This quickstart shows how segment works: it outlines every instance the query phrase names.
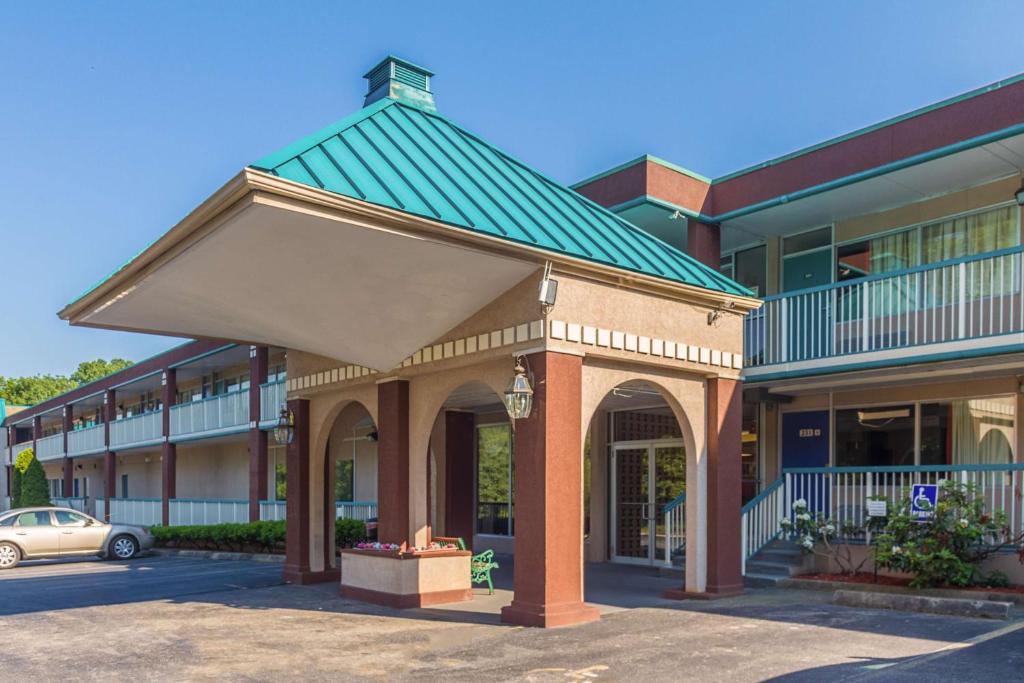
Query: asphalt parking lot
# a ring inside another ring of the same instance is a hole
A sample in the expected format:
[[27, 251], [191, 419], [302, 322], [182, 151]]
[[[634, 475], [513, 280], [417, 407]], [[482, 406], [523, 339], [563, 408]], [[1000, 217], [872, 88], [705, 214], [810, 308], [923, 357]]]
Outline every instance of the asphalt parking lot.
[[[490, 611], [462, 611], [447, 607], [398, 611], [340, 599], [334, 585], [299, 587], [280, 584], [280, 565], [153, 556], [123, 563], [90, 561], [28, 564], [0, 575], [0, 619], [5, 667], [29, 681], [86, 680], [348, 681], [413, 680], [450, 681], [766, 681], [848, 681], [1019, 680], [1024, 669], [1024, 620], [990, 621], [848, 608], [830, 605], [826, 593], [756, 589], [743, 596], [715, 602], [646, 601], [642, 607], [609, 611], [595, 624], [546, 631], [503, 626]], [[633, 569], [623, 574], [624, 580], [641, 575]]]

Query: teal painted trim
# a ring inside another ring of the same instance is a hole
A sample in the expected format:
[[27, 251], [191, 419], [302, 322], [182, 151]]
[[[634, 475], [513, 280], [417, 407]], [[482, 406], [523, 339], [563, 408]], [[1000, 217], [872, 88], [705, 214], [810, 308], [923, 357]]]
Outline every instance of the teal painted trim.
[[[861, 370], [900, 366], [915, 365], [932, 362], [967, 359], [1013, 353], [1024, 352], [1024, 343], [1018, 343], [985, 348], [932, 354], [923, 356], [915, 354], [885, 360], [843, 364], [825, 367], [791, 371], [744, 377], [744, 381], [750, 384], [820, 375], [830, 375]], [[892, 350], [925, 348], [930, 345], [950, 342], [931, 342], [933, 343], [914, 346], [896, 347]], [[770, 366], [751, 366], [755, 367], [772, 367]], [[1012, 335], [1021, 333], [1008, 333]], [[979, 339], [987, 337], [975, 337]]]
[[[117, 501], [132, 502], [154, 502], [159, 503], [163, 499], [157, 498], [131, 498], [115, 497], [111, 500]], [[100, 498], [95, 499], [98, 500], [104, 500], [106, 499]]]
[[346, 117], [327, 126], [305, 137], [250, 164], [251, 167], [270, 173], [276, 167], [316, 147], [323, 141], [334, 136], [378, 112], [397, 103], [393, 100], [383, 98]]
[[645, 205], [652, 205], [658, 208], [663, 209], [670, 213], [676, 211], [687, 217], [706, 223], [715, 224], [715, 219], [711, 216], [698, 212], [692, 210], [682, 206], [659, 198], [652, 195], [644, 195], [613, 206], [607, 210], [617, 213], [628, 210], [635, 207]]
[[169, 502], [194, 503], [209, 503], [242, 504], [248, 504], [248, 499], [201, 499], [179, 498], [172, 498]]
[[782, 474], [831, 474], [874, 473], [961, 472], [1024, 471], [1024, 463], [1009, 463], [1007, 464], [982, 464], [948, 465], [891, 466], [810, 467], [806, 468], [785, 468]]
[[194, 362], [239, 346], [238, 344], [233, 343], [229, 343], [198, 355], [194, 356], [175, 364], [168, 367], [176, 369]]
[[769, 495], [784, 485], [784, 478], [779, 478], [767, 487], [752, 499], [742, 506], [741, 510], [741, 514], [747, 512], [758, 504]]
[[158, 438], [147, 440], [115, 445], [111, 444], [110, 448], [111, 452], [120, 453], [124, 451], [150, 447], [158, 445], [162, 445], [164, 442], [162, 435]]
[[344, 507], [367, 506], [376, 506], [378, 503], [375, 501], [335, 501], [336, 507]]
[[681, 505], [685, 504], [686, 498], [686, 494], [687, 493], [683, 492], [672, 501], [666, 505], [663, 509], [663, 514], [670, 512]]
[[994, 251], [971, 255], [934, 263], [920, 265], [904, 269], [875, 274], [788, 292], [784, 292], [764, 297], [762, 301], [766, 302], [788, 298], [794, 298], [801, 295], [859, 285], [864, 283], [896, 278], [905, 275], [935, 270], [964, 263], [986, 260], [1024, 252], [1024, 244]]
[[113, 385], [108, 389], [115, 390], [138, 383], [159, 375], [164, 371], [161, 369], [157, 369], [145, 374], [115, 385]]
[[1024, 124], [1016, 124], [1007, 128], [981, 135], [976, 137], [859, 172], [791, 193], [780, 196], [715, 216], [715, 221], [720, 222], [730, 220], [787, 203], [863, 181], [980, 146], [1001, 140], [1024, 132]]
[[713, 179], [712, 183], [718, 183], [781, 163], [788, 160], [852, 139], [933, 111], [1024, 81], [1024, 73], [1022, 73], [940, 101], [853, 131], [842, 135], [793, 152]]
[[248, 423], [245, 424], [209, 430], [204, 430], [200, 432], [194, 432], [186, 434], [176, 435], [169, 437], [169, 442], [174, 443], [182, 443], [226, 436], [242, 433], [249, 431]]
[[275, 380], [277, 381], [263, 383], [258, 386], [261, 388], [270, 387], [275, 385], [284, 384], [287, 380]]
[[601, 179], [610, 176], [644, 162], [650, 162], [680, 173], [702, 182], [709, 184], [713, 182], [711, 178], [702, 175], [691, 170], [650, 154], [645, 154], [636, 158], [594, 175], [588, 177], [568, 186], [573, 190]]

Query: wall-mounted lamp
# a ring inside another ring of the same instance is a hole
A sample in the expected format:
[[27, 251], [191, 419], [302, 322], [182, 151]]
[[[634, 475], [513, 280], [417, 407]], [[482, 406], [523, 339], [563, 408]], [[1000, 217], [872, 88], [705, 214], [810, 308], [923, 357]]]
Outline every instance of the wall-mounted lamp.
[[504, 395], [504, 403], [510, 418], [514, 420], [528, 418], [531, 412], [534, 392], [526, 372], [523, 366], [524, 358], [520, 355], [516, 360], [513, 377], [510, 381]]
[[557, 296], [558, 281], [551, 278], [551, 262], [547, 262], [545, 266], [542, 278], [540, 282], [538, 293], [538, 300], [545, 314], [549, 313], [555, 304]]
[[273, 431], [275, 442], [280, 445], [287, 445], [292, 443], [294, 436], [294, 416], [286, 407], [282, 407], [277, 423]]
[[707, 324], [710, 326], [716, 325], [724, 311], [734, 309], [736, 304], [732, 301], [727, 301], [718, 308], [709, 312], [707, 316]]

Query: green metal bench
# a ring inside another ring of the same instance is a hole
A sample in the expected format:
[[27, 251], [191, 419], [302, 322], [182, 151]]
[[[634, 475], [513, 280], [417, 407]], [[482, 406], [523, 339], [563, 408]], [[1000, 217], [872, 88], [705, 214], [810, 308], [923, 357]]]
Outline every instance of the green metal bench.
[[[493, 595], [494, 590], [491, 575], [493, 569], [499, 568], [499, 564], [493, 560], [493, 550], [486, 550], [471, 557], [471, 584], [480, 584], [487, 583], [489, 590], [489, 594]], [[434, 537], [434, 541], [445, 543], [452, 543], [456, 545], [459, 550], [467, 550], [464, 541], [461, 537]]]

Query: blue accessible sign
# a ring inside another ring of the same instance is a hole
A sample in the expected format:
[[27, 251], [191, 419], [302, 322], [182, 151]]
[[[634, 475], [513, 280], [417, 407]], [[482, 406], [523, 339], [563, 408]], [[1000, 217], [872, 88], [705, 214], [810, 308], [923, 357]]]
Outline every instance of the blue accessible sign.
[[915, 521], [924, 522], [931, 520], [934, 516], [938, 492], [938, 486], [934, 484], [913, 484], [911, 503], [911, 516]]

